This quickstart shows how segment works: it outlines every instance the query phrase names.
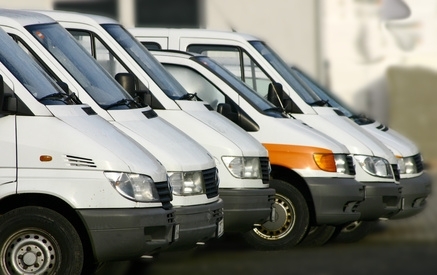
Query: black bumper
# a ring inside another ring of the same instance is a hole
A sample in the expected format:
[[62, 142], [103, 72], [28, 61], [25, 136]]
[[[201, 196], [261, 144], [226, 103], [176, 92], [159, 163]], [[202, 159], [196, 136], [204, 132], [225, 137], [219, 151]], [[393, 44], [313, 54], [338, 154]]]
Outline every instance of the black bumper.
[[431, 192], [432, 178], [426, 173], [424, 173], [419, 176], [414, 178], [401, 178], [400, 183], [402, 187], [402, 198], [403, 196], [402, 210], [389, 219], [400, 219], [410, 217], [415, 215], [420, 212], [425, 208], [426, 204], [426, 199]]
[[178, 250], [187, 249], [195, 247], [198, 242], [205, 242], [210, 239], [220, 237], [218, 236], [219, 230], [219, 224], [223, 219], [223, 200], [219, 199], [218, 201], [209, 204], [178, 207], [174, 207], [175, 211], [175, 219], [177, 224], [179, 224], [179, 239], [168, 248], [168, 250]]
[[81, 216], [88, 231], [95, 258], [99, 262], [137, 258], [144, 255], [150, 255], [160, 251], [174, 241], [175, 235], [178, 235], [174, 217], [174, 210], [166, 210], [162, 208], [137, 208], [135, 209], [86, 209], [78, 210], [79, 215]]
[[326, 224], [331, 225], [337, 225], [353, 221], [355, 221], [360, 218], [360, 212], [356, 209], [365, 197], [365, 186], [354, 179], [350, 178], [305, 178], [310, 190], [312, 196], [315, 213], [315, 223], [318, 225]]
[[265, 188], [261, 189], [219, 189], [220, 195], [224, 202], [225, 232], [246, 232], [252, 229], [255, 224], [262, 224], [270, 219], [271, 214], [274, 201], [275, 190], [271, 188]]
[[358, 206], [358, 210], [361, 214], [360, 220], [365, 221], [371, 221], [376, 220], [380, 218], [389, 218], [396, 214], [400, 211], [402, 202], [402, 188], [400, 184], [396, 184], [391, 182], [365, 182], [366, 188], [366, 197], [364, 201]]

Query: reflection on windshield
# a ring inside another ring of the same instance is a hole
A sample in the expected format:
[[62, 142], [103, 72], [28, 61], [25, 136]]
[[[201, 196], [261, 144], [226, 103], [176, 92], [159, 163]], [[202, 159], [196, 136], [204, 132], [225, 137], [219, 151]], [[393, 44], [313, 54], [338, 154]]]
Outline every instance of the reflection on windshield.
[[119, 24], [102, 24], [102, 26], [126, 51], [153, 80], [168, 97], [175, 99], [183, 98], [187, 92], [172, 75], [168, 73], [164, 67], [159, 63], [153, 55], [149, 53], [147, 49]]
[[265, 112], [266, 111], [271, 112], [280, 110], [267, 100], [262, 97], [248, 86], [232, 73], [222, 66], [218, 64], [210, 58], [203, 56], [197, 56], [191, 58], [196, 61], [203, 66], [212, 72], [224, 81], [237, 92], [256, 109], [261, 112]]
[[[2, 49], [0, 52], [0, 61], [27, 89], [35, 98], [39, 100], [49, 95], [57, 94], [61, 93], [66, 95], [34, 61], [13, 41], [11, 37], [2, 30], [0, 28], [0, 37], [2, 44]], [[55, 102], [51, 101], [46, 104], [66, 104], [65, 102], [59, 101]]]
[[253, 46], [273, 67], [285, 80], [304, 101], [309, 104], [320, 100], [319, 96], [311, 91], [307, 90], [303, 84], [294, 76], [292, 71], [290, 67], [271, 49], [267, 45], [260, 41], [252, 41], [250, 42]]
[[[89, 54], [86, 50], [82, 48], [72, 36], [63, 28], [57, 23], [47, 24], [27, 26], [27, 30], [45, 47], [78, 82], [91, 97], [103, 108], [124, 99], [132, 99], [130, 95], [108, 74], [107, 74]], [[128, 106], [124, 105], [119, 108], [128, 108]]]

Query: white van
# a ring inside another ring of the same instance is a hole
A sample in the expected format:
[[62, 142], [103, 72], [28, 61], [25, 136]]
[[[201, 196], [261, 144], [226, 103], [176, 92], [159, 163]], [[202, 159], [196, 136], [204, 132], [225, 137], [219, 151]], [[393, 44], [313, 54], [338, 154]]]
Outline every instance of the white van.
[[96, 114], [92, 108], [79, 102], [65, 94], [16, 44], [4, 31], [0, 30], [1, 47], [0, 52], [0, 148], [2, 156], [0, 163], [0, 274], [80, 274], [98, 262], [129, 259], [156, 252], [166, 247], [177, 238], [178, 232], [171, 203], [171, 194], [165, 168], [147, 151]]
[[[288, 116], [265, 99], [261, 97], [228, 71], [208, 57], [176, 51], [151, 51], [164, 66], [184, 87], [187, 91], [210, 103], [212, 108], [244, 128], [244, 121], [251, 121], [256, 127], [245, 129], [268, 149], [272, 167], [271, 182], [276, 191], [278, 214], [286, 220], [287, 215], [295, 218], [295, 224], [291, 223], [288, 228], [277, 221], [276, 223], [268, 222], [257, 228], [246, 237], [254, 243], [269, 246], [284, 247], [289, 234], [297, 238], [301, 224], [305, 224], [305, 229], [309, 229], [309, 225], [320, 226], [316, 232], [313, 227], [310, 234], [303, 240], [302, 244], [323, 245], [334, 233], [334, 227], [324, 225], [338, 225], [358, 220], [361, 213], [357, 210], [360, 200], [364, 200], [364, 185], [354, 180], [355, 172], [353, 160], [345, 146], [316, 130]], [[314, 156], [318, 154], [324, 154], [325, 166]], [[329, 157], [332, 157], [332, 167], [327, 167]], [[279, 199], [288, 197], [289, 201]], [[288, 189], [293, 190], [293, 195]]]
[[180, 227], [180, 240], [169, 249], [187, 249], [203, 243], [211, 238], [220, 237], [223, 232], [223, 202], [218, 195], [219, 181], [218, 174], [213, 157], [198, 143], [176, 128], [158, 116], [149, 106], [143, 107], [139, 104], [88, 54], [84, 50], [66, 30], [52, 19], [44, 15], [26, 11], [0, 10], [0, 26], [9, 33], [20, 46], [24, 49], [57, 81], [61, 81], [68, 84], [70, 96], [77, 96], [81, 102], [88, 104], [98, 114], [141, 145], [156, 157], [166, 168], [173, 191], [173, 199], [172, 203], [176, 211], [175, 221]]
[[[389, 218], [399, 212], [399, 208], [403, 207], [403, 199], [399, 199], [401, 188], [399, 184], [399, 171], [397, 161], [393, 153], [377, 139], [362, 129], [335, 109], [307, 104], [272, 65], [276, 61], [266, 60], [256, 48], [266, 45], [251, 36], [228, 32], [220, 32], [197, 29], [159, 29], [138, 28], [130, 30], [135, 36], [148, 47], [153, 48], [188, 51], [207, 55], [216, 60], [238, 76], [262, 96], [286, 111], [289, 115], [301, 120], [308, 125], [324, 133], [345, 145], [353, 156], [356, 164], [356, 180], [366, 184], [366, 200], [360, 205], [361, 219], [366, 222], [360, 223], [360, 230], [352, 230], [348, 226], [348, 235], [357, 239], [361, 238], [367, 234], [367, 229], [373, 225], [378, 212], [381, 218]], [[292, 100], [286, 102], [278, 99], [287, 94]], [[274, 84], [273, 89], [269, 89], [270, 84]], [[386, 211], [377, 211], [382, 209], [387, 206]], [[294, 86], [297, 81], [291, 81]]]
[[[271, 218], [273, 214], [273, 203], [275, 190], [269, 187], [269, 162], [267, 150], [257, 141], [240, 128], [212, 110], [209, 105], [190, 96], [182, 87], [121, 25], [112, 19], [76, 13], [49, 11], [40, 11], [54, 19], [73, 34], [76, 39], [82, 44], [113, 77], [120, 73], [128, 73], [135, 76], [135, 87], [136, 93], [132, 95], [138, 98], [142, 104], [147, 104], [161, 117], [190, 136], [208, 150], [214, 158], [219, 171], [220, 181], [219, 193], [224, 203], [225, 232], [246, 232], [251, 230], [255, 224], [263, 223]], [[127, 82], [123, 78], [119, 81], [127, 88]]]

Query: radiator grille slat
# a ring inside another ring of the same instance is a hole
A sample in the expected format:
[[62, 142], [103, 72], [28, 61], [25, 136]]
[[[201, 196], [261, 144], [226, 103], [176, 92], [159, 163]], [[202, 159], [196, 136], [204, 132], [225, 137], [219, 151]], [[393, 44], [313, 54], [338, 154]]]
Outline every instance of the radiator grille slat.
[[172, 195], [170, 191], [168, 182], [166, 181], [162, 182], [155, 182], [155, 186], [158, 192], [159, 197], [164, 209], [171, 209], [172, 207], [171, 203], [172, 197]]
[[216, 168], [210, 168], [212, 169], [203, 170], [202, 173], [205, 185], [205, 189], [207, 198], [212, 198], [218, 196], [219, 192], [218, 179], [217, 173], [218, 173]]

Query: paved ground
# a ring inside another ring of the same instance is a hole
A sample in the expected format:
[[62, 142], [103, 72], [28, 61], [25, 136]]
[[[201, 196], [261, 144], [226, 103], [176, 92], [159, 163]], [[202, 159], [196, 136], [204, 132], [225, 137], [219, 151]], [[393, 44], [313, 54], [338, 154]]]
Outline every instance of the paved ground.
[[226, 237], [215, 242], [204, 248], [183, 252], [174, 252], [162, 253], [158, 258], [151, 260], [131, 262], [118, 262], [106, 264], [96, 275], [167, 275], [171, 274], [208, 275], [227, 275], [240, 274], [260, 275], [271, 274], [280, 275], [284, 274], [305, 275], [365, 275], [370, 274], [381, 275], [397, 275], [410, 274], [433, 275], [437, 274], [437, 169], [432, 173], [434, 178], [433, 187], [434, 191], [428, 200], [427, 208], [421, 213], [413, 217], [401, 220], [392, 220], [381, 222], [377, 230], [359, 242], [346, 244], [336, 243], [330, 243], [322, 247], [303, 247], [280, 251], [256, 251], [247, 246], [240, 238]]

